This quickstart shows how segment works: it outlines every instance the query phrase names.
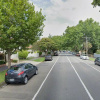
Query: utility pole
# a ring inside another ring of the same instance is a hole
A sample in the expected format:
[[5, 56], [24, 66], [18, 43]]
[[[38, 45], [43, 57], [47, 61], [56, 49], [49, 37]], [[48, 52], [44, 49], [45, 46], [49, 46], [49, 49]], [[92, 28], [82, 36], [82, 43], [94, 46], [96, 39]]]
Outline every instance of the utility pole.
[[82, 38], [85, 38], [85, 46], [86, 44], [85, 49], [85, 54], [88, 54], [88, 39], [91, 37], [86, 37], [88, 36]]

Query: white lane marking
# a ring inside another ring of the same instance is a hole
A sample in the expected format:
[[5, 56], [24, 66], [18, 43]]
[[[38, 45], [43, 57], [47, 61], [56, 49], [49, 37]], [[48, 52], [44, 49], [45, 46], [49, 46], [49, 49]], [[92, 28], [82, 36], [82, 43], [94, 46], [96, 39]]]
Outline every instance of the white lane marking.
[[[84, 63], [92, 68], [97, 71], [100, 72], [100, 70], [99, 70], [88, 64], [82, 61]], [[81, 60], [77, 58], [77, 59], [81, 61]]]
[[32, 99], [32, 100], [36, 100], [35, 99], [39, 93], [44, 84], [51, 72], [57, 62], [59, 58], [58, 56], [58, 59], [56, 61], [53, 65], [46, 77], [40, 86], [36, 93]]
[[67, 58], [75, 72], [79, 79], [84, 88], [88, 95], [90, 99], [90, 100], [94, 100], [89, 91], [82, 80], [75, 68], [71, 62], [68, 57]]

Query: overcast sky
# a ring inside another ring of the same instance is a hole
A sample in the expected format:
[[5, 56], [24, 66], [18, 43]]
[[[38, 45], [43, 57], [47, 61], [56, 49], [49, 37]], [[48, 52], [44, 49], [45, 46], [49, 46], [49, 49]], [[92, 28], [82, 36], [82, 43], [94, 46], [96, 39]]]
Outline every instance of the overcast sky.
[[42, 11], [43, 15], [46, 15], [46, 21], [44, 22], [45, 26], [44, 28], [43, 37], [47, 37], [50, 34], [54, 36], [55, 35], [62, 35], [65, 30], [67, 26], [74, 26], [78, 24], [79, 20], [83, 20], [83, 21], [87, 19], [88, 18], [93, 18], [95, 21], [100, 22], [100, 11], [99, 13], [100, 8], [99, 7], [93, 8], [93, 6], [91, 4], [93, 0], [30, 0], [31, 3], [32, 1], [35, 6], [35, 8], [38, 12], [42, 7]]

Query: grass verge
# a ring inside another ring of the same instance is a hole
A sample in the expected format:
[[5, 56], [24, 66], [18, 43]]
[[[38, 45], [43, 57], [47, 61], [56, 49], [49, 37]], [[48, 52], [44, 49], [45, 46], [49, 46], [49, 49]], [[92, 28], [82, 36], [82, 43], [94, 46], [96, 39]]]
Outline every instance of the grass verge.
[[95, 61], [95, 58], [89, 57], [89, 60], [94, 61]]
[[5, 80], [5, 76], [6, 70], [1, 72], [0, 73], [0, 84], [4, 82]]
[[33, 61], [39, 62], [43, 62], [45, 59], [45, 57], [41, 57], [36, 59]]

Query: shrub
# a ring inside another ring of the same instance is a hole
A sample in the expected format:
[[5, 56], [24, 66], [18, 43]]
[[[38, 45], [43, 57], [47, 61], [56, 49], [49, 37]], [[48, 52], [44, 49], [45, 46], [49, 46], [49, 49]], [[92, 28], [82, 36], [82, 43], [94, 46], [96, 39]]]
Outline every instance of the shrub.
[[6, 64], [6, 62], [2, 60], [0, 61], [0, 65], [5, 64]]
[[96, 50], [98, 51], [95, 53], [100, 54], [100, 50]]
[[13, 60], [10, 62], [17, 63], [17, 60]]
[[43, 55], [42, 54], [41, 50], [39, 53], [39, 56]]
[[28, 55], [28, 51], [24, 50], [18, 52], [19, 54], [19, 58], [22, 59], [26, 59]]
[[51, 54], [50, 50], [47, 54]]

